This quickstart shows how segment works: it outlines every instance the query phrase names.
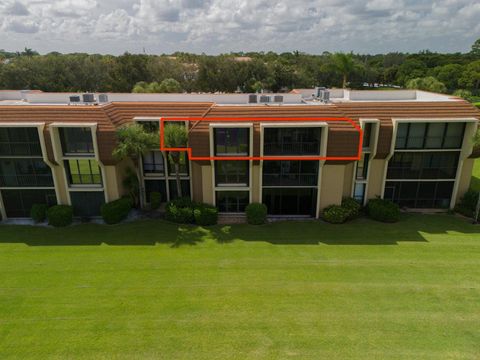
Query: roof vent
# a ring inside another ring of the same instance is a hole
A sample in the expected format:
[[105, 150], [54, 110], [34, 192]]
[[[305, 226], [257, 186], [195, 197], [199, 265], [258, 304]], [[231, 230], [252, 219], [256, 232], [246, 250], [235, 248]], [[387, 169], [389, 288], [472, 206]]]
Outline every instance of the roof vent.
[[283, 103], [284, 99], [285, 98], [281, 95], [275, 95], [274, 98], [274, 102], [277, 103]]
[[249, 94], [248, 99], [248, 103], [257, 103], [257, 95], [255, 94]]
[[262, 103], [269, 103], [270, 101], [270, 97], [265, 95], [261, 95], [259, 99], [259, 102]]
[[108, 95], [106, 94], [100, 94], [99, 93], [98, 98], [99, 103], [107, 103], [108, 101]]
[[80, 96], [76, 95], [71, 95], [73, 96], [69, 96], [69, 102], [72, 103], [79, 103], [80, 101]]
[[95, 98], [94, 94], [90, 93], [86, 93], [82, 95], [83, 102], [86, 103], [93, 103], [95, 102]]

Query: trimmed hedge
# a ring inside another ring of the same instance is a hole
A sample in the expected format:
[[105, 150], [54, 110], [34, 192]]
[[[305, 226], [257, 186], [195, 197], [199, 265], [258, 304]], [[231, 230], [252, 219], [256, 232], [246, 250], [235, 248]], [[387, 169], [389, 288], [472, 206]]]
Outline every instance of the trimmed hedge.
[[190, 198], [180, 198], [169, 202], [166, 206], [165, 217], [166, 220], [171, 221], [176, 223], [187, 224], [194, 223], [194, 204]]
[[266, 205], [265, 204], [257, 203], [252, 203], [248, 205], [247, 204], [246, 211], [247, 221], [249, 224], [256, 225], [260, 225], [265, 223], [267, 218], [267, 212], [268, 210]]
[[378, 198], [374, 199], [368, 201], [367, 208], [369, 217], [375, 220], [383, 222], [395, 222], [399, 220], [400, 211], [398, 205], [388, 200]]
[[150, 195], [150, 205], [152, 210], [155, 210], [159, 208], [161, 204], [161, 193], [159, 192], [151, 192]]
[[73, 220], [73, 210], [72, 206], [64, 205], [57, 205], [50, 207], [47, 211], [47, 217], [49, 225], [56, 227], [63, 227], [67, 226], [71, 224]]
[[478, 198], [478, 192], [474, 190], [470, 189], [463, 195], [458, 204], [455, 208], [455, 211], [465, 216], [473, 218], [475, 214], [476, 206]]
[[132, 207], [132, 202], [130, 198], [125, 197], [108, 203], [103, 204], [101, 207], [101, 215], [106, 224], [115, 224], [120, 222], [125, 219], [128, 215]]
[[30, 213], [31, 218], [36, 222], [34, 223], [40, 223], [45, 221], [47, 217], [48, 204], [33, 204]]
[[336, 205], [331, 205], [327, 207], [326, 207], [323, 212], [323, 218], [328, 222], [334, 224], [340, 224], [345, 222], [349, 217], [350, 213], [348, 209], [342, 206]]
[[343, 208], [348, 211], [348, 219], [353, 219], [359, 216], [361, 208], [361, 206], [355, 199], [351, 198], [343, 198], [341, 204], [342, 208]]
[[202, 204], [194, 209], [194, 215], [195, 223], [202, 226], [214, 225], [217, 224], [218, 218], [218, 209], [212, 206], [204, 204]]

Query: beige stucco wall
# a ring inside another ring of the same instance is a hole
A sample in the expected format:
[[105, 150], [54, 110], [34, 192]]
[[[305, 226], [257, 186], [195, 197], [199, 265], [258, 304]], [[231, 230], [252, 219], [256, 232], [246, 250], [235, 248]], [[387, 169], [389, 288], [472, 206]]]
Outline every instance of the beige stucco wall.
[[192, 197], [194, 201], [198, 202], [202, 202], [203, 200], [203, 185], [202, 166], [196, 162], [192, 161], [194, 162], [191, 162], [191, 167], [192, 175], [191, 173], [192, 193]]
[[129, 189], [125, 189], [123, 185], [123, 181], [126, 175], [127, 168], [131, 167], [130, 168], [134, 171], [134, 167], [132, 161], [129, 159], [127, 159], [122, 161], [115, 165], [115, 172], [117, 180], [117, 186], [118, 190], [117, 190], [120, 197], [127, 194]]
[[261, 202], [260, 195], [260, 176], [261, 172], [260, 165], [253, 165], [252, 167], [251, 188], [251, 192], [252, 202]]
[[343, 197], [350, 197], [352, 194], [352, 190], [353, 176], [356, 163], [350, 163], [345, 166], [344, 180], [343, 193]]
[[456, 204], [459, 200], [469, 188], [470, 187], [472, 172], [474, 164], [475, 159], [465, 159], [463, 163], [461, 174], [459, 179], [457, 196], [456, 199]]
[[106, 201], [110, 202], [119, 198], [120, 198], [120, 192], [121, 190], [119, 186], [119, 181], [122, 182], [117, 176], [117, 171], [116, 166], [104, 166], [104, 173], [105, 179], [103, 180], [105, 189], [106, 197]]
[[203, 198], [202, 202], [209, 204], [214, 204], [214, 194], [213, 187], [212, 170], [212, 166], [210, 165], [202, 165], [201, 167], [202, 179], [202, 188]]
[[56, 192], [58, 199], [57, 197], [57, 202], [60, 204], [65, 205], [69, 204], [69, 197], [67, 193], [68, 189], [67, 191], [68, 185], [67, 187], [66, 179], [63, 166], [57, 166], [52, 166], [52, 174], [55, 178]]
[[345, 170], [346, 165], [324, 165], [322, 170], [320, 202], [320, 209], [322, 209], [329, 205], [336, 204], [340, 206], [343, 195], [344, 188]]
[[370, 161], [369, 174], [367, 193], [367, 199], [375, 198], [378, 196], [383, 196], [382, 192], [383, 180], [385, 168], [387, 161], [382, 159], [374, 159]]

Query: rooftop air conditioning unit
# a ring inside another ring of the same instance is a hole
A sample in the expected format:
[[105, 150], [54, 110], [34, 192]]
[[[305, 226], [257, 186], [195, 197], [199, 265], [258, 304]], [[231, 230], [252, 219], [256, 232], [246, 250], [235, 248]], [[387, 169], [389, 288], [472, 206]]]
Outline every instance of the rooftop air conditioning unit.
[[261, 95], [259, 99], [259, 102], [262, 103], [269, 103], [270, 101], [270, 97], [266, 95]]
[[315, 98], [320, 101], [326, 103], [330, 101], [330, 91], [324, 87], [316, 87], [315, 90]]
[[95, 98], [94, 94], [90, 93], [86, 93], [82, 95], [83, 102], [86, 103], [93, 103], [95, 102]]
[[257, 103], [257, 95], [255, 94], [249, 94], [248, 99], [248, 103]]
[[283, 103], [284, 99], [285, 98], [281, 95], [275, 95], [274, 98], [274, 103]]
[[79, 103], [80, 101], [80, 96], [78, 95], [71, 95], [73, 96], [69, 96], [69, 102], [72, 103]]
[[106, 94], [99, 94], [98, 97], [99, 103], [107, 103], [108, 101], [108, 95]]

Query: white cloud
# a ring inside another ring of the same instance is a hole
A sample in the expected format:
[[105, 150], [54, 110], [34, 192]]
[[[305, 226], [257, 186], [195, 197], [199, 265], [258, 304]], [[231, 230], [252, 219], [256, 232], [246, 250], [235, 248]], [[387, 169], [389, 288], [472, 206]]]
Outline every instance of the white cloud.
[[287, 51], [298, 50], [316, 53], [324, 51], [355, 51], [359, 52], [414, 51], [426, 49], [441, 51], [466, 51], [479, 35], [480, 4], [473, 0], [294, 0], [65, 0], [4, 0], [0, 4], [0, 14], [2, 46], [15, 50], [27, 46], [43, 52], [52, 51], [80, 51], [121, 53], [125, 51], [139, 52], [144, 47], [151, 52], [191, 51], [213, 53], [244, 50]]

